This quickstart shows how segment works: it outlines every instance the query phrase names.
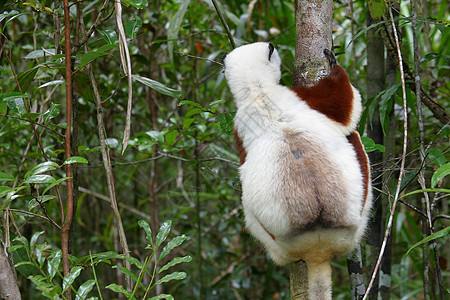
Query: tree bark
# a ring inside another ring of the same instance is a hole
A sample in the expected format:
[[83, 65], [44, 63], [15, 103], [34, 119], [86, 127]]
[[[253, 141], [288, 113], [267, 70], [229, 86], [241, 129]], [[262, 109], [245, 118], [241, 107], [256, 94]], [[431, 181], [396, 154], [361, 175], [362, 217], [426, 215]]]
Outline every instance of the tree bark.
[[296, 0], [296, 15], [295, 19], [296, 25], [296, 43], [294, 69], [293, 86], [312, 86], [320, 79], [329, 75], [329, 61], [324, 57], [323, 50], [326, 49], [332, 50], [332, 32], [331, 28], [332, 16], [332, 8], [333, 2], [329, 0]]
[[[378, 93], [385, 89], [385, 51], [383, 41], [377, 32], [377, 28], [373, 28], [367, 32], [367, 98], [375, 97]], [[370, 220], [367, 238], [368, 252], [370, 257], [376, 257], [379, 252], [383, 232], [382, 228], [383, 212], [381, 203], [382, 177], [383, 171], [381, 167], [372, 169], [373, 199], [374, 217]], [[372, 117], [372, 122], [368, 122], [367, 135], [378, 144], [384, 144], [384, 136], [378, 108], [379, 100], [376, 101]], [[382, 166], [383, 154], [377, 150], [368, 154], [372, 165]], [[369, 299], [376, 299], [378, 292], [378, 279], [377, 277], [370, 292]], [[376, 22], [370, 15], [369, 9], [367, 7], [367, 27]], [[369, 260], [370, 268], [372, 271], [375, 261]]]
[[20, 291], [17, 283], [16, 278], [13, 272], [4, 248], [0, 242], [0, 299], [6, 299], [4, 300], [15, 299], [13, 300], [21, 299]]
[[[296, 44], [293, 81], [293, 86], [312, 86], [318, 81], [330, 73], [329, 62], [323, 53], [324, 49], [332, 50], [332, 33], [331, 26], [333, 1], [329, 0], [295, 0]], [[290, 292], [292, 300], [308, 299], [307, 288], [308, 287], [307, 268], [303, 260], [290, 265]]]

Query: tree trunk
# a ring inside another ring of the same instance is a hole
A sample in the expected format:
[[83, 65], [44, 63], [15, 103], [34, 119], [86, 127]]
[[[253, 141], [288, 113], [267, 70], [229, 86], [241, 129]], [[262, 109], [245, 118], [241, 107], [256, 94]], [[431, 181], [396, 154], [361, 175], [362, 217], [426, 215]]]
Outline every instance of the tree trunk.
[[4, 248], [3, 247], [0, 241], [0, 299], [3, 299], [7, 300], [12, 299], [16, 300], [21, 299], [19, 288], [17, 283], [16, 278], [13, 272]]
[[[381, 201], [382, 179], [383, 170], [381, 168], [383, 159], [383, 155], [380, 151], [369, 152], [369, 158], [372, 165], [381, 166], [372, 170], [373, 197], [374, 201], [373, 207], [374, 211], [374, 217], [370, 220], [367, 238], [368, 252], [368, 256], [376, 259], [380, 250], [381, 241], [384, 231], [382, 203]], [[367, 98], [369, 99], [376, 96], [381, 91], [385, 89], [385, 53], [383, 40], [377, 32], [377, 28], [373, 28], [367, 32]], [[371, 117], [372, 121], [368, 122], [367, 135], [378, 144], [384, 144], [384, 136], [378, 108], [379, 98], [375, 104], [375, 108]], [[369, 295], [369, 299], [376, 299], [378, 294], [378, 277], [374, 283]], [[367, 9], [367, 26], [371, 25], [375, 22], [370, 15], [369, 9]], [[375, 261], [369, 259], [370, 270], [373, 270]]]
[[[324, 1], [316, 0], [296, 0], [295, 4], [296, 40], [295, 60], [294, 65], [293, 86], [312, 86], [319, 80], [329, 74], [329, 63], [323, 53], [324, 49], [332, 50], [332, 33], [331, 26], [333, 1], [329, 0]], [[307, 290], [308, 285], [307, 270], [306, 264], [302, 261], [298, 261], [290, 266], [290, 292], [292, 300], [308, 299]]]

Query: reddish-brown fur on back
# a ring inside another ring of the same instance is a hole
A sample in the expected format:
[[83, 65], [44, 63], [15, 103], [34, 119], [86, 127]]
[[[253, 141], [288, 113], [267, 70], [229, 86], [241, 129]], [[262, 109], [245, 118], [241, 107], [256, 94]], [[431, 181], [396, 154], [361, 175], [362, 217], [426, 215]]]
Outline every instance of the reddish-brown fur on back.
[[240, 160], [240, 165], [241, 165], [245, 162], [246, 156], [246, 151], [244, 147], [243, 142], [236, 129], [234, 129], [234, 132], [235, 144], [239, 154]]
[[329, 76], [322, 79], [313, 87], [295, 87], [291, 89], [313, 109], [317, 110], [331, 119], [342, 124], [342, 125], [347, 126], [350, 124], [352, 111], [353, 97], [353, 91], [347, 74], [340, 66], [336, 65], [332, 70]]
[[352, 145], [357, 156], [360, 166], [361, 172], [363, 177], [364, 191], [364, 201], [362, 207], [364, 207], [366, 199], [367, 199], [369, 186], [369, 176], [370, 172], [369, 168], [369, 163], [367, 155], [364, 149], [358, 132], [354, 131], [349, 135], [347, 137], [348, 140]]

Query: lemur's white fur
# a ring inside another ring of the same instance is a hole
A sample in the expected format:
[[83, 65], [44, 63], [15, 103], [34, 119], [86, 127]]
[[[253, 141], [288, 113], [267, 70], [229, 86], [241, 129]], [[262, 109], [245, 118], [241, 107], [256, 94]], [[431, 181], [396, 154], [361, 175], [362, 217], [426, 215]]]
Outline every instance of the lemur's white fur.
[[[267, 43], [254, 43], [237, 48], [227, 55], [224, 61], [226, 78], [236, 103], [235, 129], [242, 140], [246, 153], [245, 163], [240, 166], [240, 176], [243, 190], [242, 199], [245, 215], [246, 226], [252, 235], [262, 243], [275, 263], [282, 265], [303, 259], [308, 265], [310, 296], [314, 300], [315, 290], [326, 290], [325, 294], [331, 298], [331, 269], [329, 263], [334, 254], [347, 254], [360, 240], [365, 230], [371, 205], [371, 187], [364, 203], [364, 185], [360, 167], [355, 151], [346, 136], [355, 130], [361, 114], [361, 98], [359, 92], [353, 87], [353, 106], [350, 123], [347, 127], [330, 119], [325, 115], [311, 108], [288, 88], [279, 84], [281, 76], [280, 66], [281, 62], [279, 55], [275, 49], [269, 60], [269, 47]], [[330, 191], [330, 197], [338, 196], [339, 201], [330, 198], [314, 204], [314, 195], [308, 193], [310, 185], [323, 184], [329, 187], [319, 191], [323, 196]], [[327, 227], [314, 223], [313, 216], [323, 212], [337, 213], [339, 217], [320, 216], [327, 221]], [[289, 195], [284, 192], [292, 190], [295, 195]], [[297, 163], [300, 169], [296, 169]]]

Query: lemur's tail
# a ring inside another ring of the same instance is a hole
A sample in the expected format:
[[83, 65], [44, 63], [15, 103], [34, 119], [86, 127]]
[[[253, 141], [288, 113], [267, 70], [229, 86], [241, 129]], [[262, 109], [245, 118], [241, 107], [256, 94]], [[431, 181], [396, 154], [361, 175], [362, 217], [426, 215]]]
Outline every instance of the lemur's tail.
[[332, 300], [332, 280], [331, 273], [332, 273], [331, 266], [331, 258], [329, 259], [321, 260], [317, 260], [313, 259], [306, 262], [308, 270], [308, 290], [309, 300]]

